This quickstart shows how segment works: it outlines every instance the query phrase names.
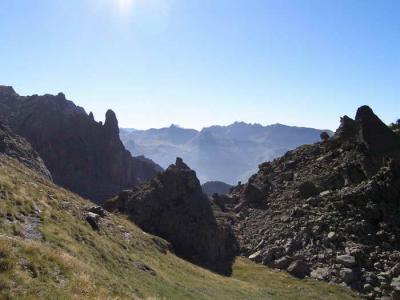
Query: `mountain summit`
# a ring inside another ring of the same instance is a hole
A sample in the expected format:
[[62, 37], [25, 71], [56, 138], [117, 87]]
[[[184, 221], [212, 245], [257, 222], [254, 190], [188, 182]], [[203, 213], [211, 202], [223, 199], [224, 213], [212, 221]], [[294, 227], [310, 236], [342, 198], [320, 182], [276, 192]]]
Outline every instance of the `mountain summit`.
[[114, 112], [110, 110], [106, 112], [106, 119], [104, 124], [94, 121], [93, 114], [87, 115], [84, 109], [67, 100], [64, 94], [40, 96], [36, 95], [24, 97], [17, 95], [11, 87], [0, 87], [0, 119], [10, 126], [12, 130], [26, 139], [40, 155], [53, 176], [54, 182], [89, 199], [100, 202], [115, 195], [121, 190], [135, 185], [141, 182], [152, 178], [162, 169], [157, 165], [149, 160], [141, 158], [134, 158], [124, 147], [119, 137], [118, 121]]

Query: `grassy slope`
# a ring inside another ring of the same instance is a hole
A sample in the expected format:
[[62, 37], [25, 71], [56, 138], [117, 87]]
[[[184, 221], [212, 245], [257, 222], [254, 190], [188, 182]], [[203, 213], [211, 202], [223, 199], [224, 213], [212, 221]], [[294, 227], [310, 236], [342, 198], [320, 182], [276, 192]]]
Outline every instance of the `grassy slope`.
[[[111, 215], [106, 218], [99, 233], [94, 231], [81, 217], [82, 207], [89, 204], [87, 201], [40, 178], [13, 159], [0, 157], [0, 299], [108, 299], [112, 298], [125, 299], [308, 299], [353, 299], [357, 298], [344, 288], [309, 280], [297, 280], [284, 273], [274, 271], [241, 258], [237, 259], [232, 277], [228, 278], [217, 275], [186, 262], [168, 252], [162, 250], [164, 241], [144, 233], [137, 227], [123, 217]], [[156, 277], [135, 267], [139, 261], [150, 267], [156, 272]]]

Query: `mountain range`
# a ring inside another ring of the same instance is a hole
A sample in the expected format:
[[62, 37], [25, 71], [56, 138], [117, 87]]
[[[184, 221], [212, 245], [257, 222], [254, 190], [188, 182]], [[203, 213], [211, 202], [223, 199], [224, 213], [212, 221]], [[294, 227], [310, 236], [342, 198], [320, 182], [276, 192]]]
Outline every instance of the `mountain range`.
[[[200, 131], [183, 128], [173, 125], [167, 128], [143, 130], [127, 129], [120, 129], [120, 137], [126, 148], [133, 153], [151, 158], [164, 168], [168, 167], [177, 157], [182, 157], [196, 172], [202, 184], [208, 181], [220, 181], [230, 184], [235, 184], [239, 181], [246, 181], [257, 169], [258, 164], [279, 157], [289, 150], [293, 149], [301, 145], [313, 143], [320, 140], [320, 135], [323, 131], [318, 129], [290, 126], [279, 124], [264, 126], [257, 124], [250, 124], [243, 122], [236, 122], [227, 126], [213, 126], [204, 128]], [[331, 135], [331, 131], [325, 130]]]

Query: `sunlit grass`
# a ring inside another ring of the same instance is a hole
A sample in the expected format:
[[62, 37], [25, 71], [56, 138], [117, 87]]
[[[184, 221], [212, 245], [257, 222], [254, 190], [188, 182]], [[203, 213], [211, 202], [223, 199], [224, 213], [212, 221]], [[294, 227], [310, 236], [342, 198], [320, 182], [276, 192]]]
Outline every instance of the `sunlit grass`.
[[[233, 277], [223, 277], [191, 264], [170, 253], [164, 253], [158, 249], [154, 241], [159, 239], [143, 232], [123, 216], [109, 215], [100, 232], [94, 232], [81, 216], [82, 207], [90, 203], [71, 193], [58, 187], [34, 174], [14, 160], [2, 157], [0, 163], [0, 299], [187, 299], [356, 299], [350, 291], [344, 288], [310, 280], [298, 280], [285, 273], [275, 271], [242, 258], [238, 258], [233, 268]], [[37, 215], [41, 222], [39, 229], [42, 238], [35, 241], [24, 238], [23, 225], [23, 215]], [[156, 271], [156, 277], [140, 270], [133, 265], [139, 261]]]

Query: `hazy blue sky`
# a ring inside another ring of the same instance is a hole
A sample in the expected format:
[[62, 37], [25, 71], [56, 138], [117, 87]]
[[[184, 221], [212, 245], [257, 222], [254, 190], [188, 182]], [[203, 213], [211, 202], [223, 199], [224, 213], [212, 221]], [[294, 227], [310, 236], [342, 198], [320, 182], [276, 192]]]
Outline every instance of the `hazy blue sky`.
[[278, 122], [289, 124], [333, 129], [337, 127], [339, 116], [345, 114], [353, 115], [358, 105], [369, 104], [387, 123], [400, 117], [400, 0], [394, 0], [138, 0], [0, 0], [0, 84], [13, 85], [20, 94], [37, 94], [64, 92], [69, 99], [95, 114], [96, 119], [103, 120], [106, 109], [111, 108], [116, 111], [121, 126], [141, 128], [160, 127], [175, 123], [185, 127], [198, 128], [212, 124], [227, 124], [237, 120], [267, 124]]

